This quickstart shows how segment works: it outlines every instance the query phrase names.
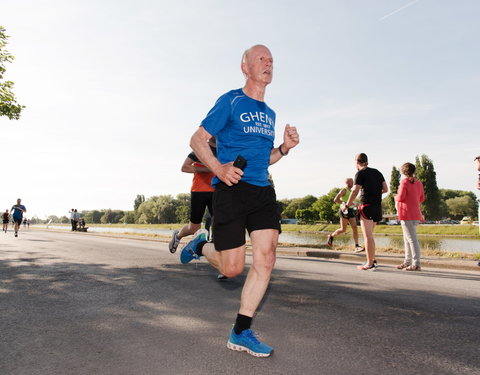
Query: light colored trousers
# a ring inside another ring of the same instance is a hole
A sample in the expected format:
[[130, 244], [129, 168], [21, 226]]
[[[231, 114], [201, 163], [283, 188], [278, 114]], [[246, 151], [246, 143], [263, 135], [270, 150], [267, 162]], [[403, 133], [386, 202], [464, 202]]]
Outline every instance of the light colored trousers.
[[417, 220], [402, 220], [401, 224], [403, 232], [405, 252], [405, 263], [411, 265], [420, 266], [420, 248], [418, 240], [416, 231], [416, 227], [420, 221]]

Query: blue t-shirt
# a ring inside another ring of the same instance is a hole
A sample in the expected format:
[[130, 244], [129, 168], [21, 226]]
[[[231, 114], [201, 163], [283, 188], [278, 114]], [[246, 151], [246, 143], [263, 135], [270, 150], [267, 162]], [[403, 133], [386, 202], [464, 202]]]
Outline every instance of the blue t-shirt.
[[[238, 155], [243, 156], [247, 162], [241, 181], [260, 186], [270, 186], [268, 179], [268, 169], [275, 136], [275, 112], [264, 103], [251, 98], [244, 94], [241, 88], [229, 92], [221, 96], [201, 124], [210, 135], [216, 136], [217, 150], [217, 159], [223, 164], [234, 161]], [[212, 180], [212, 185], [216, 185], [220, 180], [216, 177]]]
[[14, 205], [11, 210], [12, 211], [13, 211], [12, 217], [21, 219], [23, 216], [23, 211], [20, 209], [26, 210], [25, 206], [23, 205]]

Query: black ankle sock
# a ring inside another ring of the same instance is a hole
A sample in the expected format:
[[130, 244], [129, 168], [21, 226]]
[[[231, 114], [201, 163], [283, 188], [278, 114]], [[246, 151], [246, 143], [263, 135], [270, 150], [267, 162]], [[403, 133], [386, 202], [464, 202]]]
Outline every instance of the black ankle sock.
[[197, 245], [196, 251], [198, 256], [202, 256], [203, 254], [203, 246], [209, 241], [201, 241], [203, 242], [199, 242]]
[[241, 332], [250, 328], [252, 321], [253, 318], [241, 314], [237, 314], [236, 322], [234, 326], [234, 330], [237, 335], [241, 333]]

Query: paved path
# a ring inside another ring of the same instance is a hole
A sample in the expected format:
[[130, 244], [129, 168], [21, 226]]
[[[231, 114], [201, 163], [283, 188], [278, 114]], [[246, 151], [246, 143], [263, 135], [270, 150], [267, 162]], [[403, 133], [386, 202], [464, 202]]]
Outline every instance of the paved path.
[[363, 272], [355, 269], [356, 261], [280, 256], [265, 300], [254, 322], [254, 327], [266, 342], [275, 347], [275, 353], [271, 358], [259, 359], [226, 349], [225, 342], [236, 313], [244, 276], [222, 282], [216, 281], [216, 272], [203, 261], [183, 266], [178, 261], [178, 254], [171, 255], [164, 243], [94, 236], [78, 233], [54, 233], [38, 231], [23, 231], [17, 239], [10, 233], [0, 237], [0, 374], [322, 374], [480, 374], [480, 277], [478, 272], [434, 269], [418, 273], [401, 272], [386, 264], [378, 272]]

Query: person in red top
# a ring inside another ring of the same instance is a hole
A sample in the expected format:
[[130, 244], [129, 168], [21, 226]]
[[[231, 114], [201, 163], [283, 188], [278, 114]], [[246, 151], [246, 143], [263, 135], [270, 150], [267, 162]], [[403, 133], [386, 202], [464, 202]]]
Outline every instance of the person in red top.
[[420, 221], [424, 221], [420, 208], [420, 203], [424, 202], [424, 193], [423, 184], [417, 179], [414, 176], [416, 169], [414, 164], [406, 162], [401, 168], [401, 172], [405, 177], [401, 182], [397, 193], [395, 197], [397, 204], [398, 217], [401, 222], [404, 237], [405, 255], [405, 261], [396, 268], [410, 271], [421, 271], [420, 260], [420, 248], [416, 231], [416, 226]]
[[[169, 243], [169, 249], [171, 253], [175, 253], [180, 242], [183, 237], [193, 234], [200, 229], [202, 220], [207, 207], [211, 217], [213, 217], [213, 210], [212, 205], [214, 189], [211, 184], [214, 175], [198, 158], [192, 151], [185, 160], [182, 166], [182, 173], [194, 173], [191, 190], [191, 205], [190, 222], [184, 226], [180, 231], [175, 230]], [[215, 139], [213, 136], [209, 141], [210, 148], [215, 155], [216, 153], [216, 146]]]

